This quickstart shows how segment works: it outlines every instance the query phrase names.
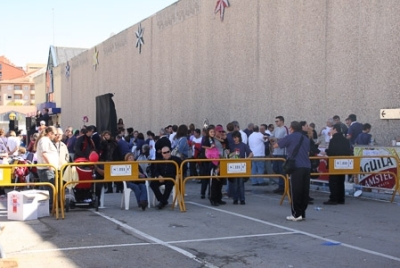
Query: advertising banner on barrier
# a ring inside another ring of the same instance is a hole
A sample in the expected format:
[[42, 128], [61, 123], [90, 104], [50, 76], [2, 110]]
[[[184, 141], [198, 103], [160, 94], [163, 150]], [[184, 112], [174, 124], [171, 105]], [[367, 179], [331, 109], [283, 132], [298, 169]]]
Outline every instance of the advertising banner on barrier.
[[[362, 158], [360, 162], [360, 171], [365, 172], [392, 172], [397, 174], [397, 163], [396, 158], [389, 156], [399, 156], [400, 152], [400, 147], [355, 147], [354, 150], [354, 156], [379, 156], [386, 155], [389, 157], [369, 158]], [[369, 187], [373, 187], [386, 188], [390, 189], [394, 188], [396, 182], [394, 176], [390, 174], [365, 174], [359, 176], [359, 184]]]

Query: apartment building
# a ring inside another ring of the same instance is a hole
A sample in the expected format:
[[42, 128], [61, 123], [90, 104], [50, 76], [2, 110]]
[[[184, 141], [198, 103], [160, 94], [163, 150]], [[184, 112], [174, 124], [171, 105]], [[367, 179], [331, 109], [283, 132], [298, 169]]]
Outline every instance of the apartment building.
[[26, 126], [26, 117], [36, 113], [35, 94], [35, 87], [33, 78], [42, 72], [40, 68], [46, 69], [44, 64], [30, 64], [29, 68], [30, 72], [28, 73], [20, 67], [18, 67], [13, 64], [4, 56], [0, 56], [0, 127], [7, 131], [9, 127], [9, 118], [10, 114], [14, 113], [18, 122], [18, 130], [25, 130]]

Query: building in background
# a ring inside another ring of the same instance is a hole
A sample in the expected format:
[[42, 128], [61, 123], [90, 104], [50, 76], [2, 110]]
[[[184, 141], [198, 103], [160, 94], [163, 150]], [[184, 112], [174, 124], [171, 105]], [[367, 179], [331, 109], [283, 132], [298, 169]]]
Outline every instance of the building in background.
[[[49, 108], [50, 124], [56, 125], [60, 124], [61, 108], [61, 76], [64, 75], [69, 67], [68, 61], [87, 50], [86, 48], [76, 48], [62, 47], [50, 46], [48, 60], [46, 67], [42, 73], [34, 78], [34, 82], [36, 90], [36, 104], [37, 110], [41, 111], [45, 108]], [[65, 65], [64, 70], [56, 69], [56, 67], [61, 65]]]
[[34, 77], [39, 73], [44, 71], [45, 64], [28, 64], [27, 71], [24, 70], [20, 67], [18, 67], [13, 64], [4, 56], [0, 56], [0, 71], [1, 75], [0, 80], [0, 127], [7, 131], [9, 130], [10, 117], [15, 121], [15, 129], [26, 133], [26, 118], [36, 113], [35, 92]]

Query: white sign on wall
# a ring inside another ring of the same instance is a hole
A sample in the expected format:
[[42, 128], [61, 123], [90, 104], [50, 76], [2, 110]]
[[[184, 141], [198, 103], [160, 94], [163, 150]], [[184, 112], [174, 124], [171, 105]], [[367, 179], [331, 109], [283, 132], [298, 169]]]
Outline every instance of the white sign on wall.
[[400, 119], [400, 109], [380, 109], [380, 119]]

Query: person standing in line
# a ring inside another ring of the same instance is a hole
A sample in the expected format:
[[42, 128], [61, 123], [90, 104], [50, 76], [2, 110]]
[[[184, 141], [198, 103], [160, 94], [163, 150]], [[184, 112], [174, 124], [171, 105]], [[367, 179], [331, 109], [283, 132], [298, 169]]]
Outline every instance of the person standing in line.
[[62, 140], [64, 134], [62, 129], [60, 128], [56, 128], [57, 134], [55, 134], [54, 144], [56, 147], [58, 152], [59, 158], [59, 165], [57, 166], [59, 170], [64, 164], [65, 164], [69, 162], [69, 154], [68, 149], [66, 145]]
[[[216, 145], [215, 136], [215, 125], [210, 125], [207, 129], [207, 135], [202, 141], [202, 147], [205, 151], [205, 157], [208, 159], [219, 159], [220, 157], [219, 151]], [[217, 206], [226, 204], [226, 202], [222, 200], [222, 186], [223, 186], [221, 178], [212, 178], [211, 181], [210, 198], [210, 202], [212, 206]], [[210, 174], [212, 170], [214, 170], [214, 174], [219, 175], [219, 166], [218, 168], [219, 161], [212, 161], [210, 162], [206, 162], [206, 167], [204, 170], [206, 175]], [[201, 193], [201, 195], [205, 194], [205, 191]], [[203, 191], [203, 187], [202, 190]]]
[[[250, 149], [253, 153], [254, 157], [252, 158], [265, 158], [265, 146], [266, 138], [264, 137], [264, 133], [260, 133], [258, 125], [254, 125], [253, 128], [253, 133], [250, 134], [248, 138], [248, 144]], [[253, 160], [251, 165], [252, 171], [252, 175], [260, 175], [264, 174], [265, 168], [265, 162], [264, 160], [260, 161]], [[263, 185], [265, 184], [264, 179], [265, 178], [259, 177], [252, 177], [251, 180], [252, 186], [256, 186]]]
[[[341, 132], [341, 124], [337, 124], [333, 126], [332, 132], [333, 134], [329, 147], [325, 151], [326, 155], [331, 156], [348, 156], [352, 155], [352, 153], [349, 141], [345, 138]], [[329, 183], [330, 195], [329, 200], [322, 204], [327, 205], [345, 204], [345, 175], [329, 175]]]
[[[289, 134], [288, 128], [284, 125], [284, 117], [282, 116], [277, 116], [275, 119], [276, 127], [274, 130], [273, 137], [275, 141], [279, 141], [285, 137]], [[286, 160], [286, 149], [282, 147], [276, 147], [273, 151], [273, 157], [276, 158], [285, 158]], [[282, 161], [273, 161], [273, 169], [275, 174], [280, 174], [284, 176], [282, 167], [283, 163]], [[283, 194], [284, 190], [284, 180], [280, 177], [278, 183], [278, 188], [277, 188], [272, 192], [278, 194]]]
[[[55, 127], [51, 126], [45, 129], [41, 134], [37, 140], [35, 146], [36, 150], [37, 162], [39, 164], [48, 164], [52, 166], [38, 166], [37, 169], [40, 182], [49, 182], [54, 184], [55, 172], [55, 168], [59, 167], [59, 155], [56, 147], [53, 142], [55, 139], [55, 134], [57, 133]], [[52, 207], [53, 201], [53, 191], [52, 187], [47, 187], [49, 191], [50, 198], [49, 202], [51, 208]]]
[[351, 146], [354, 146], [355, 142], [355, 141], [360, 133], [362, 133], [363, 128], [363, 124], [357, 121], [357, 118], [355, 114], [350, 114], [348, 118], [351, 123], [350, 124], [346, 137], [350, 142]]
[[361, 132], [357, 137], [355, 141], [355, 145], [369, 145], [371, 144], [372, 136], [373, 135], [369, 134], [371, 130], [371, 126], [369, 123], [365, 123], [363, 126], [362, 134]]
[[333, 116], [334, 125], [335, 124], [340, 124], [341, 128], [341, 131], [344, 136], [346, 136], [348, 129], [347, 125], [345, 123], [341, 122], [340, 117], [337, 115]]
[[[252, 158], [253, 154], [248, 145], [242, 142], [242, 138], [240, 133], [239, 131], [235, 131], [231, 134], [234, 140], [233, 148], [231, 148], [230, 158]], [[232, 190], [233, 205], [237, 205], [239, 200], [241, 205], [245, 205], [245, 188], [244, 184], [245, 180], [244, 178], [230, 178]], [[257, 132], [258, 130], [258, 125], [257, 127]], [[250, 136], [254, 134], [254, 133], [250, 135]]]
[[287, 136], [274, 143], [274, 148], [286, 148], [287, 150], [288, 159], [293, 157], [296, 147], [298, 147], [298, 153], [294, 156], [295, 164], [295, 168], [291, 176], [290, 189], [292, 198], [291, 209], [291, 215], [286, 217], [286, 220], [291, 221], [300, 221], [305, 219], [306, 215], [306, 210], [308, 205], [309, 199], [310, 175], [311, 164], [309, 159], [310, 141], [302, 133], [302, 129], [301, 124], [297, 121], [292, 121], [290, 125], [290, 135]]
[[333, 124], [333, 119], [331, 118], [329, 118], [326, 123], [326, 126], [322, 128], [319, 135], [321, 137], [322, 135], [324, 143], [325, 144], [325, 148], [327, 148], [329, 144], [331, 136], [331, 132]]

